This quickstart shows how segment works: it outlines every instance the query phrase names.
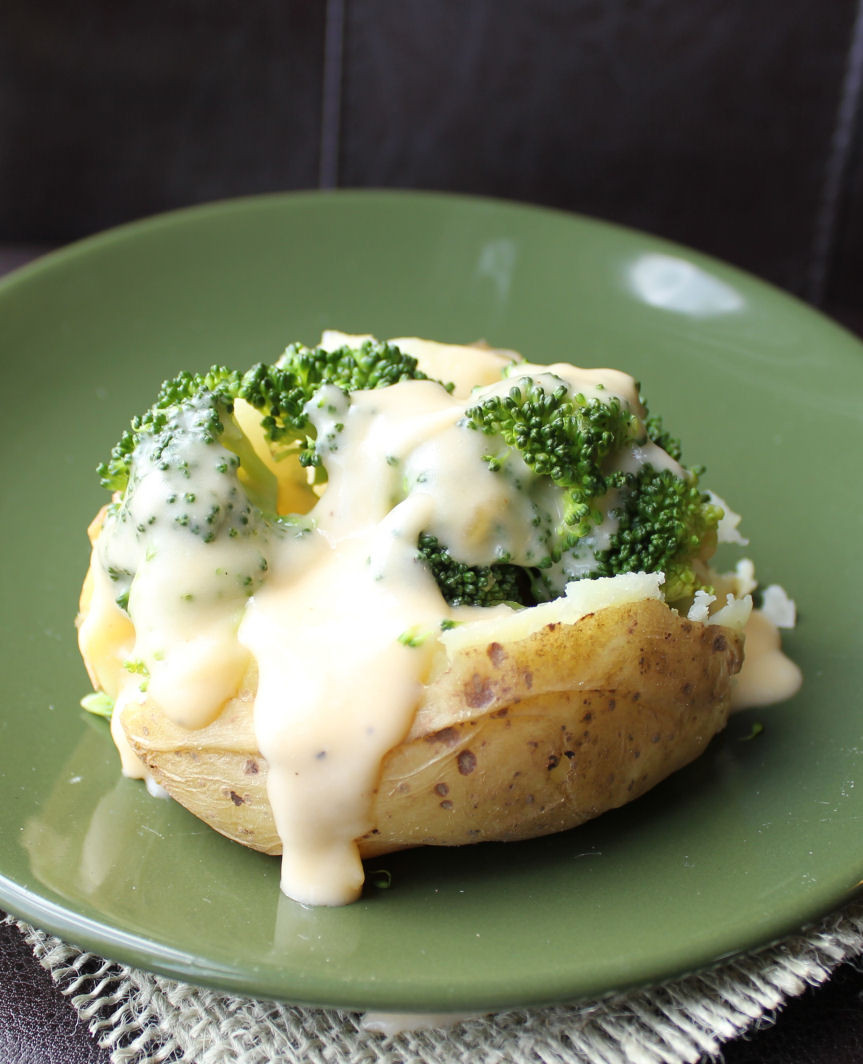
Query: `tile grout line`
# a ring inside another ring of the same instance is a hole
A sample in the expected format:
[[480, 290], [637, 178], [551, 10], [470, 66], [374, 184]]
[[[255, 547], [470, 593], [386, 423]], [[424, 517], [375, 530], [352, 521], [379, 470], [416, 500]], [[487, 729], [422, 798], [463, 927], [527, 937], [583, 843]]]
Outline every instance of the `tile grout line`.
[[841, 88], [833, 131], [830, 141], [820, 197], [816, 214], [806, 298], [819, 306], [825, 297], [837, 237], [838, 219], [844, 184], [847, 178], [854, 132], [861, 109], [863, 94], [863, 0], [858, 0]]
[[341, 123], [341, 105], [343, 74], [343, 55], [345, 8], [345, 0], [326, 0], [321, 110], [321, 128], [318, 185], [322, 189], [338, 188], [339, 178]]

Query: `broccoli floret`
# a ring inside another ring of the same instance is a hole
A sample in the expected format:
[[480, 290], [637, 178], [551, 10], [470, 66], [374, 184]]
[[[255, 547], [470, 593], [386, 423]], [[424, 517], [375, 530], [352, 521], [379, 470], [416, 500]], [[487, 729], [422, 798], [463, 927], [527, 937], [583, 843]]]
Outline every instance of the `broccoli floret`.
[[488, 435], [497, 445], [484, 456], [491, 471], [508, 469], [517, 456], [536, 477], [549, 479], [560, 491], [555, 504], [547, 508], [551, 517], [535, 523], [545, 533], [548, 556], [539, 562], [546, 588], [552, 596], [562, 593], [568, 580], [638, 571], [665, 571], [665, 597], [671, 602], [684, 600], [702, 586], [692, 565], [713, 552], [720, 511], [698, 487], [699, 470], [656, 469], [636, 453], [654, 443], [679, 463], [681, 455], [680, 442], [665, 430], [660, 419], [642, 411], [642, 418], [614, 396], [585, 398], [562, 382], [550, 390], [542, 380], [522, 379], [506, 394], [490, 394], [466, 411], [465, 424]]
[[470, 565], [453, 558], [447, 548], [440, 543], [437, 538], [427, 533], [419, 535], [417, 556], [431, 571], [446, 602], [453, 606], [493, 606], [503, 603], [522, 605], [533, 605], [550, 597], [546, 592], [541, 574], [536, 570], [505, 562], [496, 562], [489, 565]]
[[152, 407], [144, 415], [136, 416], [112, 451], [110, 459], [97, 469], [103, 486], [112, 491], [124, 491], [128, 483], [132, 457], [141, 443], [149, 437], [160, 450], [167, 451], [176, 431], [172, 423], [175, 413], [194, 404], [201, 410], [193, 431], [202, 442], [211, 443], [225, 431], [225, 418], [232, 412], [234, 401], [240, 397], [262, 413], [262, 427], [269, 441], [296, 450], [303, 465], [319, 465], [314, 446], [314, 429], [304, 408], [323, 385], [334, 385], [346, 394], [356, 390], [384, 387], [404, 380], [429, 378], [418, 367], [417, 360], [390, 344], [367, 340], [358, 348], [342, 347], [334, 351], [294, 344], [273, 364], [259, 363], [243, 374], [223, 366], [213, 366], [203, 374], [183, 372], [163, 383]]
[[[314, 482], [326, 481], [316, 428], [307, 410], [315, 396], [324, 396], [327, 403], [346, 410], [352, 390], [384, 387], [407, 379], [428, 379], [414, 359], [388, 343], [367, 342], [356, 348], [342, 347], [332, 352], [292, 344], [275, 364], [260, 363], [244, 373], [217, 365], [202, 373], [182, 373], [163, 383], [152, 407], [133, 421], [98, 472], [103, 486], [119, 496], [110, 509], [110, 521], [136, 533], [137, 545], [126, 542], [106, 546], [105, 567], [115, 581], [117, 602], [126, 609], [132, 579], [147, 551], [148, 531], [166, 523], [211, 544], [225, 537], [247, 540], [248, 551], [232, 578], [250, 595], [259, 585], [267, 568], [265, 552], [268, 537], [291, 526], [277, 514], [278, 483], [275, 475], [259, 456], [234, 416], [235, 403], [241, 399], [261, 413], [260, 430], [280, 460], [294, 454], [301, 465], [314, 469]], [[332, 432], [336, 435], [342, 426], [336, 420]]]
[[548, 545], [550, 562], [558, 561], [564, 552], [576, 545], [601, 519], [601, 512], [596, 504], [611, 488], [624, 483], [624, 474], [608, 468], [608, 458], [640, 430], [640, 421], [613, 395], [606, 401], [573, 394], [564, 382], [549, 392], [541, 382], [525, 378], [504, 395], [492, 395], [466, 410], [466, 424], [498, 440], [499, 449], [484, 456], [491, 470], [500, 472], [516, 453], [536, 476], [546, 476], [563, 491], [561, 521], [551, 532]]
[[128, 484], [133, 457], [142, 440], [153, 440], [154, 457], [158, 459], [160, 452], [167, 452], [174, 434], [173, 422], [178, 409], [189, 408], [193, 400], [204, 399], [198, 404], [200, 413], [194, 429], [206, 443], [214, 441], [223, 431], [222, 415], [232, 409], [233, 400], [240, 387], [241, 375], [225, 367], [213, 366], [204, 374], [181, 373], [171, 380], [163, 382], [155, 402], [145, 414], [133, 418], [130, 426], [112, 450], [110, 459], [99, 466], [97, 470], [103, 487], [111, 491], [124, 491]]
[[[665, 571], [667, 600], [683, 600], [700, 586], [692, 564], [712, 551], [720, 512], [698, 486], [698, 471], [655, 469], [644, 460], [644, 449], [657, 444], [679, 462], [680, 443], [642, 409], [636, 413], [618, 396], [597, 394], [588, 398], [551, 371], [515, 379], [508, 393], [488, 388], [469, 404], [459, 425], [489, 439], [483, 459], [489, 471], [506, 477], [515, 492], [524, 492], [528, 503], [512, 512], [530, 514], [530, 543], [517, 535], [523, 557], [502, 554], [493, 544], [487, 564], [469, 564], [453, 556], [447, 545], [425, 532], [418, 538], [417, 557], [430, 568], [445, 600], [452, 605], [534, 604], [560, 595], [569, 580], [638, 570]], [[428, 380], [415, 359], [391, 344], [368, 341], [356, 348], [344, 346], [332, 351], [292, 344], [274, 364], [261, 363], [242, 373], [218, 365], [201, 374], [182, 373], [163, 384], [152, 407], [132, 423], [99, 471], [104, 486], [116, 494], [108, 519], [132, 534], [105, 548], [104, 567], [117, 584], [117, 601], [126, 609], [133, 576], [151, 552], [149, 530], [168, 526], [189, 532], [206, 545], [229, 537], [245, 544], [229, 577], [251, 595], [266, 574], [268, 539], [289, 529], [291, 518], [278, 514], [279, 483], [269, 461], [264, 463], [238, 420], [234, 406], [241, 400], [259, 412], [261, 434], [277, 462], [291, 457], [307, 470], [310, 483], [325, 483], [327, 455], [336, 449], [354, 391], [387, 387], [408, 380]]]
[[418, 367], [417, 359], [403, 352], [395, 345], [384, 342], [366, 340], [357, 349], [346, 345], [331, 351], [320, 348], [311, 349], [299, 344], [289, 346], [276, 364], [277, 368], [290, 374], [309, 398], [322, 384], [334, 384], [346, 392], [386, 387], [404, 380], [430, 379]]
[[[325, 483], [327, 478], [315, 427], [307, 411], [308, 404], [316, 394], [326, 394], [328, 387], [338, 389], [345, 397], [354, 391], [386, 387], [405, 380], [428, 380], [427, 375], [418, 368], [417, 360], [394, 345], [376, 341], [365, 341], [358, 349], [344, 346], [332, 351], [295, 344], [290, 345], [274, 365], [260, 364], [252, 368], [243, 379], [240, 396], [263, 413], [262, 423], [267, 436], [278, 448], [281, 456], [294, 452], [303, 466], [314, 470], [315, 483]], [[336, 421], [334, 431], [338, 432], [342, 426]]]
[[[306, 412], [306, 407], [321, 382], [311, 387], [290, 370], [275, 364], [258, 363], [245, 374], [239, 395], [263, 414], [261, 424], [267, 439], [275, 444], [281, 459], [293, 453], [304, 467], [321, 466], [315, 447], [315, 429]], [[322, 469], [315, 479], [326, 480]]]
[[164, 385], [156, 405], [136, 422], [112, 454], [112, 469], [103, 471], [103, 480], [118, 493], [125, 481], [124, 490], [109, 508], [104, 527], [111, 534], [99, 538], [103, 566], [115, 585], [115, 599], [127, 611], [132, 581], [142, 565], [157, 564], [168, 533], [192, 537], [203, 546], [228, 539], [243, 545], [234, 555], [238, 566], [229, 572], [215, 569], [221, 579], [213, 585], [214, 594], [252, 594], [266, 571], [266, 541], [275, 523], [276, 481], [230, 415], [233, 401], [222, 392], [208, 389], [203, 383], [196, 392], [194, 379], [177, 379]]
[[645, 426], [648, 437], [655, 444], [660, 447], [676, 461], [680, 462], [682, 458], [682, 449], [680, 440], [665, 429], [661, 416], [651, 414], [646, 417]]
[[599, 555], [595, 576], [611, 576], [621, 573], [643, 571], [665, 573], [664, 597], [672, 603], [690, 598], [702, 585], [693, 567], [694, 560], [711, 554], [716, 542], [716, 531], [722, 512], [699, 487], [698, 478], [703, 469], [690, 469], [688, 478], [682, 478], [669, 469], [658, 470], [646, 464], [633, 479], [617, 517], [618, 525], [609, 548]]

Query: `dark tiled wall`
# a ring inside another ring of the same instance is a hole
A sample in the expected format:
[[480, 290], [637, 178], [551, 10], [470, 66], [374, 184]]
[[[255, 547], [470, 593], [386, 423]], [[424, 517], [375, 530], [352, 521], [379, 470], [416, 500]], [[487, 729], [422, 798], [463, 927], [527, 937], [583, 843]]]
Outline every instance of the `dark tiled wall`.
[[317, 2], [266, 0], [151, 0], [139, 4], [114, 0], [2, 0], [0, 13], [0, 239], [30, 242], [70, 239], [151, 212], [226, 196], [311, 186], [317, 184], [325, 7]]
[[850, 6], [841, 2], [815, 6], [808, 0], [790, 0], [780, 5], [738, 0], [662, 0], [640, 4], [611, 0], [566, 4], [552, 0], [442, 5], [433, 18], [422, 0], [389, 5], [383, 0], [347, 5], [342, 179], [348, 184], [412, 184], [486, 191], [570, 207], [659, 232], [755, 267], [788, 287], [803, 290], [838, 87], [848, 43]]
[[110, 0], [5, 0], [0, 28], [0, 241], [62, 241], [156, 210], [237, 194], [332, 185], [414, 187], [468, 191], [554, 205], [645, 228], [729, 259], [809, 298], [858, 303], [863, 283], [863, 0], [468, 0], [151, 0], [146, 4], [118, 4]]
[[[835, 222], [835, 240], [827, 250], [825, 268], [825, 295], [829, 304], [842, 308], [849, 308], [854, 316], [853, 322], [863, 333], [863, 99], [856, 114], [856, 125], [849, 134], [851, 139], [845, 171], [837, 181], [837, 208]], [[863, 40], [860, 44], [860, 62], [863, 67]]]

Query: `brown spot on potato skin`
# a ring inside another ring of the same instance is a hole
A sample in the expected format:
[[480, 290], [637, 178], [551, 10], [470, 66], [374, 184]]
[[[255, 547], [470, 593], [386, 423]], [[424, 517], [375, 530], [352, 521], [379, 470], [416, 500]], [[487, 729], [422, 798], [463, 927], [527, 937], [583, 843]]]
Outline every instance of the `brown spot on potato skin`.
[[724, 634], [720, 633], [716, 635], [713, 641], [712, 648], [714, 652], [721, 653], [726, 652], [728, 644]]
[[445, 797], [449, 792], [449, 788], [448, 784], [444, 782], [439, 782], [434, 788], [435, 793], [441, 797]]
[[494, 666], [499, 667], [508, 656], [501, 644], [497, 642], [492, 642], [487, 648], [486, 653]]
[[259, 772], [259, 767], [258, 762], [254, 759], [250, 758], [246, 760], [244, 767], [244, 774], [249, 775], [257, 775]]
[[560, 757], [552, 753], [547, 759], [546, 765], [546, 769], [550, 771], [557, 767], [560, 761]]
[[239, 806], [244, 804], [244, 798], [238, 794], [233, 790], [231, 790], [229, 796], [234, 805]]
[[472, 708], [482, 708], [490, 704], [494, 698], [494, 689], [489, 679], [474, 673], [470, 680], [465, 684], [464, 695], [466, 704]]
[[455, 727], [448, 727], [423, 737], [425, 742], [439, 742], [446, 746], [451, 746], [456, 744], [459, 738], [458, 731]]
[[453, 802], [449, 800], [444, 800], [439, 803], [441, 809], [443, 809], [450, 812], [453, 808]]
[[464, 776], [470, 775], [475, 770], [477, 762], [476, 754], [469, 750], [462, 750], [457, 757], [457, 765], [459, 773]]

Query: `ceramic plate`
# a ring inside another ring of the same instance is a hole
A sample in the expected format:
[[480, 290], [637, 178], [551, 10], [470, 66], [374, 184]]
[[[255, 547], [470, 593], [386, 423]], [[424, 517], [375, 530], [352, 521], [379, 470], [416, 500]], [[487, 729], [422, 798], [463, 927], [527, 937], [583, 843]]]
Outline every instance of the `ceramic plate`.
[[[75, 245], [11, 276], [0, 288], [0, 348], [7, 388], [3, 414], [2, 699], [0, 706], [0, 905], [74, 943], [143, 968], [236, 992], [312, 1004], [391, 1009], [484, 1009], [584, 997], [690, 971], [784, 935], [849, 898], [863, 875], [863, 780], [857, 785], [863, 755], [860, 446], [863, 405], [863, 348], [853, 337], [788, 297], [722, 264], [637, 233], [556, 212], [467, 198], [417, 194], [339, 193], [254, 198], [158, 217]], [[141, 784], [121, 778], [107, 729], [77, 705], [88, 686], [72, 629], [78, 589], [89, 558], [84, 528], [104, 498], [94, 471], [134, 412], [147, 406], [163, 376], [221, 361], [241, 367], [276, 356], [292, 339], [313, 343], [324, 327], [460, 341], [482, 338], [538, 359], [622, 367], [641, 379], [652, 408], [685, 440], [685, 460], [708, 466], [707, 482], [740, 510], [762, 581], [784, 583], [797, 601], [801, 621], [786, 643], [807, 677], [801, 694], [785, 705], [739, 715], [699, 761], [636, 803], [573, 832], [529, 843], [407, 853], [372, 862], [392, 875], [389, 889], [372, 885], [358, 904], [336, 910], [305, 909], [278, 894], [278, 862], [226, 842], [173, 803], [150, 798]]]

